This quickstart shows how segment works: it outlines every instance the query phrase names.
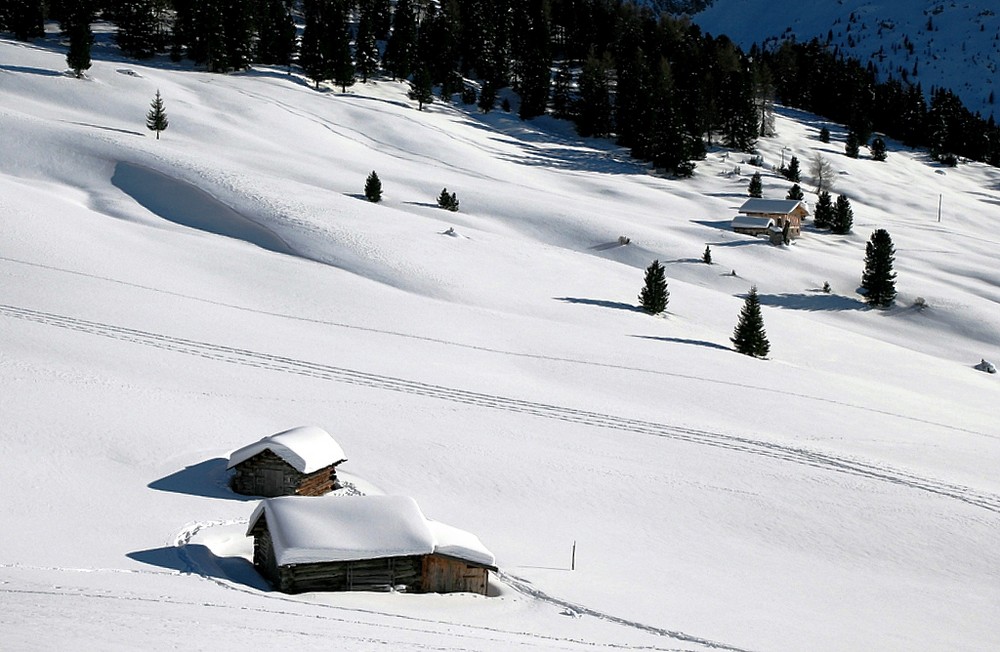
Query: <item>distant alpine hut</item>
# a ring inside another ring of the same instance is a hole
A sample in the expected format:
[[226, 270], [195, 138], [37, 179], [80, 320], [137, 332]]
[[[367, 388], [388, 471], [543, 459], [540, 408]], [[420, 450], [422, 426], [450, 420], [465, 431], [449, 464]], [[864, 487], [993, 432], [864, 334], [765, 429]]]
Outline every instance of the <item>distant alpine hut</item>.
[[766, 234], [775, 227], [780, 231], [787, 229], [788, 236], [792, 238], [800, 237], [802, 221], [810, 214], [806, 203], [801, 200], [771, 199], [750, 198], [739, 209], [740, 215], [733, 220], [732, 227], [735, 232], [748, 234], [756, 236]]
[[270, 497], [292, 495], [320, 496], [340, 487], [335, 468], [346, 460], [343, 450], [330, 434], [317, 426], [302, 426], [271, 435], [231, 453], [227, 468], [235, 470], [231, 483], [232, 490], [240, 494]]
[[419, 593], [471, 592], [486, 595], [489, 570], [496, 570], [494, 557], [473, 534], [426, 518], [412, 498], [401, 496], [347, 496], [329, 495], [320, 497], [289, 496], [266, 499], [259, 504], [250, 518], [247, 535], [254, 538], [253, 565], [277, 590], [288, 593], [312, 591], [396, 591]]

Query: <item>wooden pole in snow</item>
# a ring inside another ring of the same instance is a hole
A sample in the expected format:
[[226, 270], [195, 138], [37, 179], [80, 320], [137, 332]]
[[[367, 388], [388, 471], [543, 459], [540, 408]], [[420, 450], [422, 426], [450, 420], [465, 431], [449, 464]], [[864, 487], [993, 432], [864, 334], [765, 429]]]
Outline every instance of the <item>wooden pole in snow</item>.
[[938, 223], [941, 223], [942, 201], [943, 195], [939, 193], [939, 197], [938, 218]]
[[574, 540], [572, 548], [571, 565], [571, 570], [575, 570], [575, 561], [576, 545], [576, 541]]

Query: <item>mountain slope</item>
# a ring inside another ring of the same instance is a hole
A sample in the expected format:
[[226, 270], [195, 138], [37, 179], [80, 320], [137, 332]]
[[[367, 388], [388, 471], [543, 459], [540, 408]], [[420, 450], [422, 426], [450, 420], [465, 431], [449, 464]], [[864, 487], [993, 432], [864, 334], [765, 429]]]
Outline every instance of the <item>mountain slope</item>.
[[727, 36], [746, 49], [754, 43], [764, 45], [788, 38], [805, 41], [815, 38], [864, 63], [872, 61], [882, 79], [890, 76], [920, 84], [928, 94], [932, 87], [951, 88], [969, 109], [986, 117], [999, 115], [996, 102], [998, 71], [1000, 67], [1000, 16], [994, 3], [987, 0], [972, 0], [960, 3], [942, 2], [938, 0], [910, 0], [891, 2], [849, 0], [844, 2], [769, 0], [716, 0], [712, 5], [692, 17], [708, 33]]
[[[0, 625], [6, 649], [63, 648], [81, 641], [107, 649], [266, 646], [318, 641], [347, 649], [818, 649], [990, 649], [998, 619], [999, 442], [994, 430], [997, 379], [971, 369], [980, 357], [1000, 359], [1000, 273], [995, 268], [1000, 172], [977, 163], [944, 170], [892, 142], [888, 163], [843, 158], [840, 127], [829, 146], [817, 141], [820, 118], [785, 110], [760, 149], [767, 162], [821, 152], [836, 163], [838, 187], [855, 205], [855, 233], [844, 237], [810, 231], [788, 248], [731, 233], [729, 226], [753, 169], [739, 154], [714, 149], [689, 182], [660, 178], [606, 142], [578, 139], [564, 123], [476, 113], [438, 102], [418, 113], [400, 84], [380, 80], [341, 95], [269, 68], [220, 77], [161, 62], [96, 61], [86, 81], [68, 78], [60, 45], [0, 42], [0, 207], [0, 407], [5, 536], [0, 541]], [[252, 570], [245, 524], [254, 504], [226, 488], [225, 458], [232, 449], [301, 423], [323, 425], [346, 449], [345, 477], [364, 492], [412, 495], [428, 516], [475, 532], [499, 559], [491, 597], [388, 594], [277, 595]], [[899, 305], [888, 311], [868, 310], [857, 293], [866, 238], [875, 226], [889, 229], [897, 246]], [[772, 354], [764, 361], [734, 354], [728, 344], [744, 292], [759, 287]], [[665, 263], [671, 297], [666, 316], [652, 318], [634, 308], [645, 268], [654, 257]], [[158, 142], [142, 123], [155, 90], [162, 92], [171, 124]], [[363, 201], [364, 178], [374, 168], [386, 187], [381, 205]], [[442, 186], [458, 194], [463, 210], [451, 214], [433, 205]], [[784, 196], [789, 184], [765, 168], [765, 196]], [[707, 243], [717, 264], [698, 262]]]

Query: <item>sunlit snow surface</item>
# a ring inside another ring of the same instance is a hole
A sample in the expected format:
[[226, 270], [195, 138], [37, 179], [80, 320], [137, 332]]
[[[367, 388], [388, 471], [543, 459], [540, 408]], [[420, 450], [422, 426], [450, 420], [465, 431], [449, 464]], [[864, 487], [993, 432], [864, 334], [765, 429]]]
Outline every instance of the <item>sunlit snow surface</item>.
[[[0, 648], [11, 649], [327, 648], [357, 650], [706, 650], [994, 650], [1000, 618], [1000, 443], [997, 424], [998, 377], [974, 370], [981, 358], [1000, 360], [1000, 171], [976, 164], [945, 170], [892, 142], [887, 163], [845, 158], [839, 125], [829, 146], [817, 141], [821, 118], [781, 108], [777, 136], [758, 145], [769, 167], [794, 154], [805, 169], [817, 151], [830, 159], [855, 212], [854, 233], [841, 237], [807, 228], [790, 247], [778, 247], [729, 231], [754, 169], [742, 154], [713, 149], [688, 182], [662, 178], [606, 142], [579, 139], [567, 124], [438, 103], [418, 113], [403, 84], [386, 81], [321, 92], [281, 69], [211, 76], [165, 62], [124, 62], [100, 46], [85, 81], [65, 76], [64, 52], [54, 39], [28, 44], [0, 40], [0, 477], [4, 478], [0, 546]], [[246, 524], [256, 502], [227, 489], [228, 452], [303, 422], [323, 427], [350, 453], [350, 475], [337, 474], [361, 493], [412, 496], [426, 514], [476, 535], [497, 558], [489, 595], [276, 594], [253, 569]], [[883, 226], [896, 244], [899, 299], [890, 311], [869, 310], [857, 293], [867, 237]], [[772, 358], [757, 360], [731, 352], [729, 339], [749, 286], [759, 287]], [[635, 308], [644, 270], [654, 258], [665, 264], [671, 297], [666, 315], [651, 317]], [[160, 89], [171, 124], [158, 141], [143, 123], [155, 90]], [[364, 201], [364, 179], [374, 169], [384, 183], [383, 203]], [[764, 168], [764, 197], [783, 198], [790, 184]], [[444, 186], [462, 202], [456, 214], [435, 207]], [[249, 225], [284, 244], [284, 250], [245, 236]], [[208, 208], [191, 224], [179, 207]], [[715, 264], [700, 262], [707, 244]]]

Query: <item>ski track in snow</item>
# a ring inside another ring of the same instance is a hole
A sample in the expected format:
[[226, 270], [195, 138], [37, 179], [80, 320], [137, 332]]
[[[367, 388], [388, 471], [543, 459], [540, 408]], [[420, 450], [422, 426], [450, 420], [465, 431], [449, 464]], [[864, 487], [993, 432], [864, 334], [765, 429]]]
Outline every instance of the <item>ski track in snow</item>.
[[664, 438], [780, 460], [826, 471], [838, 472], [918, 490], [959, 501], [1000, 515], [1000, 496], [991, 493], [916, 475], [907, 471], [851, 457], [846, 457], [718, 432], [671, 425], [431, 384], [244, 349], [215, 344], [0, 304], [0, 315], [61, 328], [237, 365], [443, 400], [476, 407], [489, 408], [578, 424]]
[[121, 285], [256, 314], [339, 328], [399, 337], [470, 350], [523, 358], [645, 373], [676, 378], [777, 394], [784, 398], [791, 397], [854, 409], [945, 429], [997, 440], [997, 435], [869, 406], [855, 404], [824, 397], [781, 389], [675, 372], [588, 360], [521, 352], [463, 343], [445, 339], [316, 318], [305, 317], [214, 300], [90, 273], [7, 257], [0, 256], [0, 261], [4, 261]]

